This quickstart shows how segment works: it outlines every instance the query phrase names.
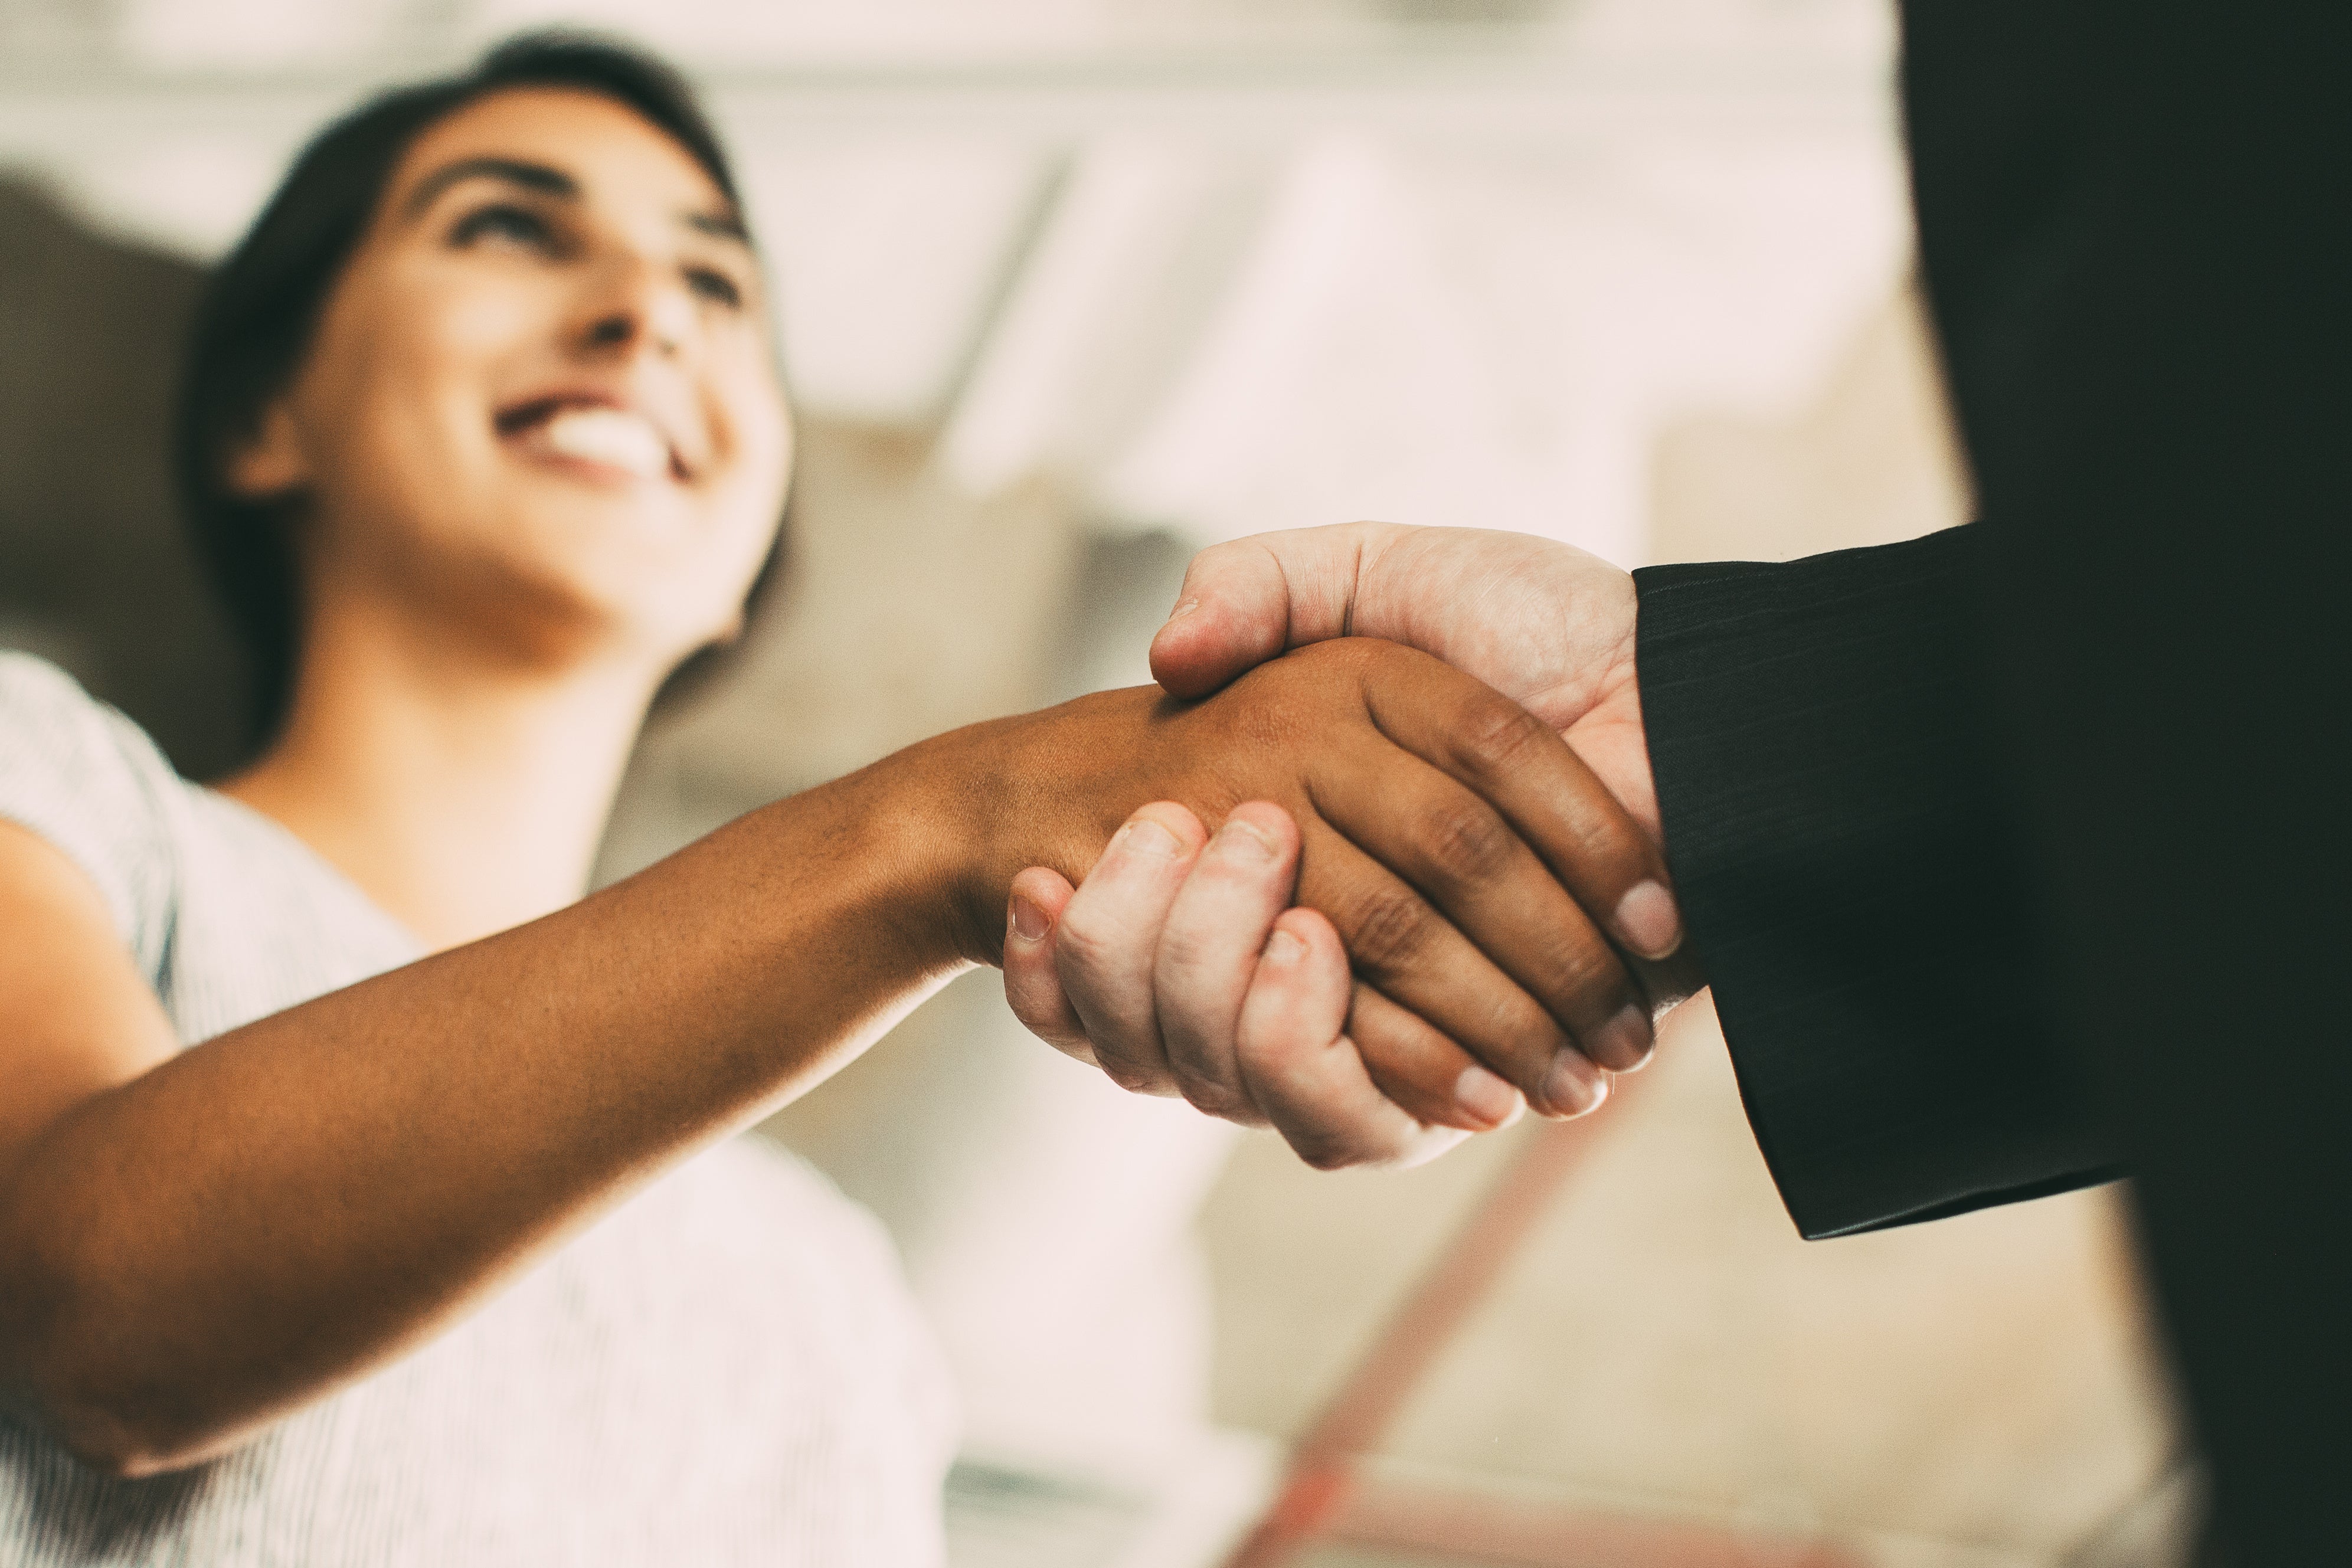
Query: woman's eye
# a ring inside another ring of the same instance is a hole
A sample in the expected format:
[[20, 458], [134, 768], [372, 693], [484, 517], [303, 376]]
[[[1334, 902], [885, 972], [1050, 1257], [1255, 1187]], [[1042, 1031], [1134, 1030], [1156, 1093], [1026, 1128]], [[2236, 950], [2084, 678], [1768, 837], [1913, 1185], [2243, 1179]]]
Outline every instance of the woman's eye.
[[460, 246], [473, 244], [487, 236], [535, 248], [547, 248], [554, 238], [550, 225], [539, 215], [522, 207], [501, 204], [478, 209], [462, 219], [452, 232], [452, 242]]
[[699, 297], [731, 308], [740, 308], [742, 303], [743, 290], [734, 279], [722, 272], [708, 268], [689, 268], [686, 275], [689, 288]]

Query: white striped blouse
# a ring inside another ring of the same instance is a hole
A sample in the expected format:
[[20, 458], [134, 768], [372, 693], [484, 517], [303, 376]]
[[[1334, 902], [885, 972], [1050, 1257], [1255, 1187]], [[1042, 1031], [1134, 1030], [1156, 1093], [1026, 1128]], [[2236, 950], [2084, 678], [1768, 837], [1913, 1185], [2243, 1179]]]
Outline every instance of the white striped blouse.
[[[126, 1482], [82, 1468], [38, 1431], [0, 1414], [0, 1565], [187, 1564], [214, 1568], [332, 1568], [400, 1564], [807, 1564], [814, 1568], [929, 1568], [940, 1561], [940, 1494], [953, 1433], [947, 1375], [877, 1225], [796, 1159], [742, 1138], [677, 1168], [421, 1351], [291, 1416], [227, 1458], [184, 1473]], [[184, 1041], [192, 1043], [412, 959], [413, 939], [331, 867], [272, 821], [178, 777], [142, 731], [46, 663], [0, 653], [0, 814], [47, 838], [89, 873]]]

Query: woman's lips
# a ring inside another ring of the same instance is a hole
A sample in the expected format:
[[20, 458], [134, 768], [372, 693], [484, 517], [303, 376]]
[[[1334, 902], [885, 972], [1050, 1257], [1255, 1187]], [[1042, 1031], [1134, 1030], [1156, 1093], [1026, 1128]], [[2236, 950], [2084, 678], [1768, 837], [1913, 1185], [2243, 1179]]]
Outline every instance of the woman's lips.
[[687, 476], [667, 438], [649, 419], [630, 410], [607, 404], [566, 402], [525, 409], [499, 421], [503, 437], [530, 454], [614, 472], [646, 481], [684, 480]]

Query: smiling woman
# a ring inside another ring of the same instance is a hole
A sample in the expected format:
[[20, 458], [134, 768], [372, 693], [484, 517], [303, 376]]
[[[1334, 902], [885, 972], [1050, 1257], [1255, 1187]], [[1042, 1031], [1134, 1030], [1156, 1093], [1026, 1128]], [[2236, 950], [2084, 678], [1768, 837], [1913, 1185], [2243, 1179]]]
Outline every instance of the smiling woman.
[[368, 104], [314, 141], [217, 277], [199, 319], [176, 454], [188, 511], [257, 656], [267, 741], [253, 765], [213, 789], [176, 778], [144, 736], [35, 660], [0, 657], [0, 1555], [22, 1563], [770, 1563], [909, 1568], [938, 1561], [947, 1405], [934, 1354], [871, 1224], [799, 1166], [726, 1137], [814, 1085], [953, 972], [1001, 957], [1014, 875], [1033, 865], [1080, 878], [1104, 852], [1179, 869], [1199, 853], [1276, 868], [1312, 912], [1256, 911], [1229, 934], [1254, 951], [1278, 917], [1358, 958], [1354, 1031], [1208, 1064], [1124, 1063], [1121, 1082], [1280, 1127], [1319, 1162], [1412, 1157], [1517, 1113], [1510, 1077], [1553, 1114], [1591, 1109], [1637, 1042], [1606, 1030], [1635, 993], [1611, 945], [1583, 915], [1664, 873], [1648, 842], [1551, 730], [1436, 661], [1386, 644], [1337, 642], [1271, 664], [1192, 705], [1144, 687], [951, 733], [751, 815], [615, 887], [581, 897], [624, 760], [655, 694], [701, 650], [732, 638], [776, 547], [793, 448], [758, 269], [720, 150], [684, 89], [665, 69], [610, 45], [555, 37], [507, 46], [472, 74]]
[[[608, 267], [641, 241], [677, 272], [687, 300], [663, 300], [661, 329], [675, 333], [679, 303], [726, 353], [730, 385], [761, 405], [742, 412], [742, 432], [756, 440], [783, 433], [784, 451], [763, 455], [789, 473], [789, 436], [755, 262], [725, 152], [687, 89], [671, 72], [641, 57], [584, 39], [532, 37], [494, 51], [469, 77], [390, 92], [330, 128], [311, 143], [213, 283], [194, 327], [176, 435], [176, 467], [194, 528], [255, 659], [257, 729], [267, 738], [286, 716], [302, 626], [289, 497], [299, 497], [303, 457], [295, 414], [369, 418], [383, 409], [322, 406], [321, 396], [376, 394], [414, 411], [411, 395], [386, 385], [319, 387], [304, 409], [272, 405], [340, 310], [362, 353], [406, 350], [397, 363], [421, 376], [530, 377], [516, 350], [536, 346], [545, 389], [477, 384], [475, 394], [499, 396], [498, 434], [515, 435], [565, 407], [613, 406], [662, 422], [656, 397], [667, 398], [673, 459], [695, 411], [677, 388], [631, 390], [555, 352], [544, 321], [518, 311], [499, 326], [529, 344], [367, 333], [397, 298], [360, 298], [353, 262], [394, 244], [411, 260], [441, 264], [377, 279], [429, 294], [461, 284], [494, 309], [492, 290], [539, 290], [541, 317], [549, 309], [549, 276]], [[765, 561], [748, 592], [751, 609], [776, 578], [781, 550], [771, 525]], [[674, 688], [709, 675], [724, 644], [713, 644], [673, 677]], [[577, 132], [602, 155], [600, 190], [584, 189]], [[460, 458], [478, 424], [440, 433], [444, 457]], [[635, 207], [648, 232], [603, 245]], [[646, 329], [626, 313], [606, 316], [593, 332]], [[601, 439], [611, 456], [628, 440], [608, 426]], [[479, 497], [451, 496], [441, 504], [463, 508]], [[364, 361], [311, 354], [349, 368]]]

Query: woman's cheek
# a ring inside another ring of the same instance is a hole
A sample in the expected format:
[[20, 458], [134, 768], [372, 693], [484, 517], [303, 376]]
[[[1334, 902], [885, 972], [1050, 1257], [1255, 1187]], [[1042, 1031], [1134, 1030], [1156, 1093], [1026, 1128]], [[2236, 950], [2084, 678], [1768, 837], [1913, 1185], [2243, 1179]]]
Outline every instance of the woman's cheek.
[[527, 276], [499, 276], [477, 267], [446, 267], [420, 278], [412, 318], [423, 334], [437, 340], [437, 352], [458, 361], [481, 361], [525, 346], [546, 341], [561, 319], [563, 299], [545, 280]]
[[752, 527], [770, 528], [783, 506], [794, 450], [794, 434], [790, 413], [773, 382], [763, 374], [741, 388], [740, 395], [722, 398], [710, 413], [714, 459], [727, 470], [723, 486], [733, 494], [730, 500], [765, 518]]

